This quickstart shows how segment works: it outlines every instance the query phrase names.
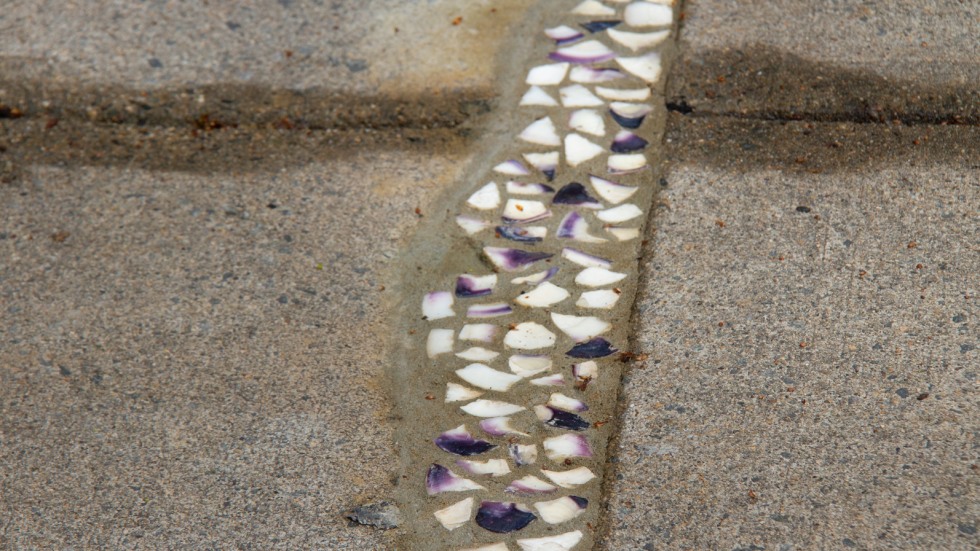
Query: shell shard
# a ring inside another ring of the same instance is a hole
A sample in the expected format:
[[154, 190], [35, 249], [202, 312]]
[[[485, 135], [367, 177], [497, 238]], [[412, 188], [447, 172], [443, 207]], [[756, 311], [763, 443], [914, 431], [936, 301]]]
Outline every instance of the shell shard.
[[555, 343], [556, 339], [556, 335], [543, 326], [535, 322], [524, 322], [517, 325], [506, 334], [504, 338], [504, 344], [509, 348], [531, 350], [552, 347]]
[[560, 48], [549, 54], [549, 58], [555, 61], [574, 63], [599, 63], [610, 60], [616, 57], [615, 53], [602, 43], [595, 40], [590, 40], [572, 45]]
[[559, 159], [559, 153], [556, 151], [545, 153], [527, 153], [523, 155], [525, 159], [530, 164], [543, 173], [549, 181], [553, 180], [555, 176]]
[[485, 490], [485, 487], [472, 481], [458, 476], [449, 469], [438, 464], [432, 464], [427, 472], [426, 481], [426, 487], [428, 495], [432, 496], [445, 492], [458, 492], [476, 490]]
[[474, 318], [485, 318], [511, 314], [513, 310], [507, 303], [493, 303], [491, 304], [485, 304], [470, 306], [467, 310], [467, 317]]
[[575, 379], [577, 389], [584, 390], [590, 382], [598, 377], [598, 366], [596, 362], [590, 360], [588, 361], [572, 365], [572, 374]]
[[589, 90], [580, 84], [574, 84], [560, 89], [559, 94], [561, 100], [562, 106], [567, 108], [590, 107], [600, 106], [605, 104], [604, 100], [597, 97]]
[[582, 317], [578, 316], [560, 314], [552, 312], [551, 317], [554, 324], [564, 333], [570, 337], [576, 342], [583, 342], [606, 332], [612, 327], [610, 323], [593, 316]]
[[540, 421], [552, 427], [569, 430], [579, 431], [583, 431], [591, 427], [590, 423], [574, 413], [547, 406], [540, 405], [534, 407], [534, 412]]
[[492, 477], [496, 477], [503, 476], [511, 472], [510, 468], [506, 460], [502, 459], [493, 459], [482, 461], [460, 459], [456, 461], [456, 465], [471, 475], [488, 475]]
[[511, 417], [495, 417], [482, 420], [479, 423], [480, 429], [492, 436], [500, 437], [512, 435], [527, 436], [529, 435], [515, 429], [510, 425]]
[[569, 119], [569, 127], [574, 130], [588, 134], [601, 137], [605, 135], [605, 123], [603, 118], [597, 111], [590, 109], [582, 109], [573, 112]]
[[550, 217], [552, 213], [542, 202], [533, 200], [521, 199], [509, 199], [504, 209], [502, 219], [508, 223], [526, 223], [535, 221]]
[[520, 106], [544, 106], [549, 107], [558, 105], [558, 102], [549, 94], [541, 88], [537, 86], [531, 86], [527, 92], [522, 97], [519, 103]]
[[559, 535], [528, 539], [518, 539], [517, 542], [521, 551], [570, 551], [580, 542], [583, 537], [583, 532], [576, 530]]
[[656, 46], [663, 42], [670, 34], [670, 30], [663, 30], [650, 33], [637, 33], [615, 29], [610, 29], [606, 32], [610, 38], [619, 44], [634, 51], [643, 50]]
[[547, 116], [536, 120], [526, 127], [518, 136], [520, 139], [529, 143], [548, 146], [556, 146], [561, 145], [561, 140], [557, 133], [556, 129], [552, 120]]
[[558, 271], [558, 267], [552, 267], [547, 270], [529, 275], [512, 279], [511, 283], [515, 285], [527, 284], [538, 285], [551, 279]]
[[610, 104], [609, 112], [612, 118], [623, 128], [634, 129], [638, 128], [642, 123], [645, 117], [654, 110], [651, 106], [644, 104], [639, 104], [627, 102], [614, 102]]
[[458, 226], [462, 229], [469, 235], [473, 235], [494, 225], [492, 223], [484, 220], [462, 215], [458, 215], [455, 220]]
[[560, 462], [572, 458], [591, 458], [593, 453], [586, 438], [578, 434], [563, 434], [545, 439], [543, 445], [547, 456], [551, 461]]
[[458, 357], [469, 361], [480, 362], [490, 361], [496, 358], [499, 354], [498, 352], [481, 347], [475, 346], [455, 354]]
[[569, 78], [572, 82], [583, 84], [589, 84], [604, 83], [627, 77], [622, 71], [612, 68], [597, 68], [579, 65], [573, 68], [570, 73]]
[[590, 160], [601, 154], [605, 153], [605, 149], [576, 133], [570, 133], [564, 139], [566, 160], [570, 166], [577, 166]]
[[670, 7], [665, 5], [647, 2], [635, 2], [630, 4], [625, 8], [623, 16], [627, 25], [633, 27], [659, 27], [672, 25], [673, 19], [673, 11]]
[[431, 321], [454, 316], [452, 293], [441, 291], [427, 293], [424, 297], [422, 303], [422, 313], [424, 318]]
[[508, 373], [495, 370], [486, 365], [478, 363], [474, 363], [455, 371], [460, 378], [474, 386], [487, 390], [500, 391], [507, 391], [516, 383], [520, 381], [521, 377]]
[[497, 446], [488, 442], [474, 439], [463, 424], [455, 429], [442, 433], [434, 441], [437, 447], [445, 451], [456, 455], [467, 456], [476, 455], [484, 453], [497, 447]]
[[571, 13], [576, 15], [595, 16], [614, 16], [616, 12], [615, 9], [609, 7], [596, 0], [584, 0], [573, 9]]
[[586, 411], [590, 408], [583, 402], [560, 393], [553, 393], [549, 398], [547, 405], [559, 409], [567, 411], [578, 412]]
[[500, 205], [501, 197], [497, 184], [493, 182], [489, 182], [471, 195], [467, 200], [467, 204], [472, 207], [481, 210], [491, 210], [495, 209]]
[[562, 251], [561, 257], [586, 268], [592, 267], [599, 268], [609, 268], [612, 264], [610, 260], [588, 254], [578, 250], [566, 247]]
[[649, 53], [635, 57], [617, 57], [616, 61], [623, 70], [651, 84], [657, 82], [662, 72], [661, 59], [660, 54], [656, 52]]
[[542, 469], [542, 473], [552, 482], [561, 487], [566, 488], [573, 488], [586, 483], [594, 479], [595, 477], [591, 470], [584, 466], [564, 471], [552, 471]]
[[576, 182], [572, 182], [559, 189], [552, 200], [553, 204], [561, 204], [579, 206], [591, 209], [599, 209], [603, 208], [602, 204], [597, 200], [588, 194], [587, 189], [580, 183]]
[[513, 373], [523, 378], [529, 377], [548, 370], [553, 366], [552, 360], [548, 356], [540, 355], [535, 355], [515, 354], [510, 357], [508, 361], [509, 367]]
[[466, 324], [461, 328], [458, 339], [463, 340], [486, 342], [492, 342], [495, 338], [498, 331], [498, 327], [491, 324]]
[[590, 176], [590, 182], [593, 188], [600, 197], [609, 202], [614, 204], [618, 204], [630, 198], [639, 188], [637, 187], [624, 185], [595, 176]]
[[589, 231], [588, 222], [578, 213], [573, 211], [567, 214], [560, 223], [556, 236], [559, 238], [566, 238], [588, 243], [598, 243], [608, 241], [605, 239], [592, 235]]
[[479, 399], [460, 407], [460, 409], [469, 414], [478, 417], [485, 418], [507, 416], [527, 409], [522, 406], [500, 401]]
[[554, 188], [545, 184], [535, 183], [523, 183], [511, 181], [508, 181], [506, 185], [506, 189], [509, 194], [520, 195], [538, 195], [554, 192]]
[[631, 203], [627, 203], [616, 207], [600, 211], [595, 215], [601, 220], [608, 223], [618, 223], [627, 221], [637, 217], [643, 215], [643, 211], [636, 205]]
[[538, 86], [546, 86], [559, 84], [564, 80], [569, 68], [569, 63], [556, 63], [537, 66], [530, 70], [525, 81], [527, 85]]
[[644, 101], [650, 98], [651, 93], [650, 88], [645, 87], [637, 89], [619, 89], [596, 86], [596, 94], [605, 99], [612, 101], [632, 102], [639, 101]]
[[607, 169], [610, 174], [622, 174], [634, 172], [644, 169], [648, 166], [646, 157], [642, 154], [635, 154], [611, 154], [607, 160]]
[[570, 357], [588, 359], [608, 356], [618, 351], [616, 348], [612, 347], [608, 341], [600, 337], [596, 337], [588, 341], [577, 344], [565, 354]]
[[549, 28], [544, 31], [545, 35], [556, 42], [556, 44], [561, 45], [572, 42], [584, 37], [584, 33], [566, 25], [562, 25], [554, 28]]
[[549, 375], [530, 380], [530, 384], [537, 386], [563, 386], [565, 383], [563, 377], [560, 373]]
[[612, 290], [598, 290], [583, 292], [576, 303], [577, 307], [584, 308], [612, 309], [618, 301], [620, 294]]
[[475, 520], [479, 526], [489, 531], [497, 533], [509, 533], [523, 529], [537, 518], [534, 514], [523, 505], [510, 502], [503, 502], [483, 501], [478, 509]]
[[535, 503], [534, 507], [538, 512], [540, 518], [549, 524], [559, 524], [577, 517], [583, 513], [588, 505], [588, 500], [578, 496], [565, 496], [554, 500]]
[[525, 269], [533, 263], [549, 258], [554, 255], [549, 253], [537, 252], [530, 252], [517, 249], [502, 248], [496, 247], [484, 247], [483, 251], [487, 258], [497, 267], [505, 271], [520, 271]]
[[517, 304], [528, 307], [547, 307], [558, 303], [568, 298], [571, 294], [566, 290], [548, 282], [543, 282], [529, 292], [520, 295], [513, 301]]
[[505, 488], [505, 492], [523, 495], [535, 495], [548, 494], [557, 491], [557, 487], [542, 480], [532, 475], [528, 475], [512, 482]]
[[462, 274], [457, 277], [455, 291], [456, 297], [466, 298], [486, 295], [491, 294], [497, 282], [497, 274], [491, 274], [483, 276], [479, 276], [467, 274]]
[[508, 446], [508, 452], [516, 466], [522, 466], [532, 464], [536, 462], [538, 453], [536, 445], [512, 444]]
[[427, 356], [431, 359], [441, 354], [453, 352], [454, 332], [452, 329], [432, 329], [429, 333], [426, 343], [426, 350]]
[[515, 176], [525, 176], [530, 174], [530, 172], [523, 164], [516, 160], [511, 159], [498, 164], [493, 169], [495, 172], [506, 175]]
[[459, 550], [462, 551], [510, 551], [506, 544], [502, 542], [496, 543], [476, 548], [470, 548]]
[[436, 518], [447, 530], [451, 531], [463, 525], [470, 520], [471, 515], [474, 502], [473, 498], [467, 498], [455, 504], [443, 509], [436, 511], [433, 513]]
[[627, 274], [611, 271], [607, 269], [599, 267], [589, 267], [577, 274], [575, 281], [576, 284], [588, 287], [600, 287], [618, 282], [625, 278]]
[[508, 225], [502, 225], [495, 228], [496, 235], [505, 239], [517, 242], [533, 243], [542, 241], [547, 234], [547, 228], [539, 226], [524, 227]]
[[617, 26], [623, 22], [619, 20], [596, 20], [580, 24], [580, 26], [587, 30], [590, 33], [598, 33]]
[[649, 142], [641, 137], [627, 130], [622, 130], [615, 135], [610, 150], [614, 153], [629, 153], [642, 150], [646, 148]]
[[468, 401], [477, 398], [483, 394], [483, 392], [474, 390], [459, 384], [450, 382], [447, 386], [445, 401], [447, 403], [463, 401]]
[[626, 241], [638, 238], [640, 234], [640, 228], [627, 228], [610, 226], [605, 229], [620, 241]]

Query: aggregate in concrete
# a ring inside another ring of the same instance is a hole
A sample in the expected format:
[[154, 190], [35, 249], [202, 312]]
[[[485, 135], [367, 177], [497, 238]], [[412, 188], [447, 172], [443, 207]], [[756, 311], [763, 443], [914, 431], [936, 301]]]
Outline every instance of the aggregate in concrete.
[[977, 545], [977, 393], [980, 245], [980, 178], [975, 156], [980, 136], [974, 128], [759, 122], [675, 117], [668, 126], [670, 164], [644, 263], [644, 279], [635, 312], [637, 349], [650, 357], [624, 380], [624, 420], [610, 493], [608, 550], [700, 549], [972, 549]]

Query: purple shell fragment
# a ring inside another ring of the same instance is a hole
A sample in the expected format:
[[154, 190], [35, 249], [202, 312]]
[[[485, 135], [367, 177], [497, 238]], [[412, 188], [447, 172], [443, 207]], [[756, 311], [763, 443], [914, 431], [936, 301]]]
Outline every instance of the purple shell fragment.
[[461, 297], [475, 297], [491, 294], [497, 277], [493, 275], [492, 280], [484, 276], [474, 276], [467, 274], [463, 274], [457, 277], [455, 292], [456, 296]]
[[476, 318], [496, 317], [497, 316], [507, 315], [513, 312], [513, 310], [507, 303], [496, 303], [492, 304], [476, 305], [470, 306], [467, 310], [467, 317]]
[[588, 429], [590, 427], [590, 423], [581, 417], [573, 413], [548, 406], [535, 406], [535, 413], [542, 422], [553, 427], [570, 430], [581, 431]]
[[650, 106], [642, 104], [636, 104], [617, 102], [613, 102], [610, 107], [609, 112], [613, 119], [623, 128], [634, 129], [639, 127], [642, 123], [644, 119], [652, 110]]
[[588, 208], [600, 209], [604, 206], [597, 200], [588, 194], [585, 187], [580, 183], [576, 182], [572, 182], [560, 188], [551, 201], [555, 204], [563, 204], [581, 206]]
[[523, 270], [532, 263], [552, 257], [553, 255], [549, 253], [524, 251], [519, 249], [515, 249], [492, 247], [484, 247], [484, 253], [494, 265], [506, 271], [516, 271]]
[[628, 131], [624, 130], [617, 133], [610, 148], [613, 153], [628, 153], [644, 149], [648, 145], [648, 141]]
[[476, 523], [481, 527], [489, 531], [497, 533], [509, 533], [521, 530], [537, 518], [534, 514], [519, 504], [508, 502], [499, 502], [483, 501], [480, 506], [475, 518]]
[[577, 344], [565, 354], [571, 357], [587, 359], [594, 358], [598, 358], [608, 356], [618, 351], [618, 349], [614, 348], [607, 340], [601, 337], [596, 337], [586, 342]]
[[545, 30], [545, 35], [555, 41], [559, 46], [582, 38], [585, 35], [581, 32], [568, 26], [562, 25], [562, 26], [551, 28]]
[[494, 229], [497, 235], [506, 239], [518, 242], [538, 242], [542, 240], [542, 238], [531, 234], [527, 229], [514, 226], [498, 226]]
[[597, 68], [586, 66], [577, 66], [572, 70], [569, 78], [573, 82], [585, 84], [604, 83], [627, 77], [623, 72], [613, 68]]
[[615, 27], [622, 22], [619, 20], [597, 20], [584, 23], [579, 25], [591, 33], [595, 33], [603, 31], [607, 29]]
[[590, 64], [608, 61], [616, 57], [615, 53], [603, 44], [595, 40], [591, 40], [566, 47], [561, 48], [549, 54], [549, 58], [555, 61]]
[[449, 469], [439, 464], [432, 464], [427, 472], [426, 481], [427, 494], [431, 496], [444, 492], [451, 492], [486, 489], [480, 485], [456, 475]]
[[464, 424], [454, 429], [443, 433], [433, 441], [440, 449], [453, 454], [464, 456], [470, 456], [484, 453], [497, 447], [497, 446], [485, 441], [474, 439], [466, 429]]

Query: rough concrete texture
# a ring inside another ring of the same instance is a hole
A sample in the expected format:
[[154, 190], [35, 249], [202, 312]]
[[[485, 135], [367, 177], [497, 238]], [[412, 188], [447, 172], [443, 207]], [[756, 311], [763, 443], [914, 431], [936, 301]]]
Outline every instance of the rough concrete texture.
[[636, 306], [636, 348], [650, 357], [625, 380], [624, 418], [609, 511], [608, 549], [970, 549], [977, 545], [976, 382], [978, 360], [980, 189], [975, 156], [980, 137], [975, 128], [887, 128], [877, 125], [789, 123], [674, 117], [668, 127], [670, 166], [645, 264], [645, 281]]
[[391, 549], [390, 533], [347, 525], [344, 508], [389, 496], [396, 471], [382, 370], [387, 319], [383, 273], [419, 218], [415, 210], [456, 179], [465, 155], [410, 148], [395, 152], [347, 152], [346, 159], [274, 172], [199, 174], [103, 168], [36, 168], [19, 181], [0, 187], [0, 544], [0, 549], [85, 548], [134, 548]]
[[685, 3], [681, 39], [684, 46], [668, 91], [668, 100], [699, 113], [721, 113], [758, 118], [889, 121], [896, 118], [909, 121], [978, 123], [980, 92], [975, 85], [980, 79], [980, 43], [975, 39], [980, 29], [980, 10], [977, 3], [964, 0], [819, 2], [781, 0], [762, 2], [739, 2], [720, 0], [691, 0]]

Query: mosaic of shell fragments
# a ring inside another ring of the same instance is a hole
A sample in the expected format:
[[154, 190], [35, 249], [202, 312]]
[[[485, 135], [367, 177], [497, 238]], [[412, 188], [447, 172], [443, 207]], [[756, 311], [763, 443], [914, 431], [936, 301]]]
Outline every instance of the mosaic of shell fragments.
[[424, 273], [427, 290], [415, 298], [412, 331], [416, 344], [406, 359], [419, 371], [398, 390], [421, 403], [400, 420], [411, 435], [400, 443], [406, 464], [401, 485], [407, 500], [413, 540], [426, 548], [459, 551], [560, 551], [589, 548], [594, 540], [605, 455], [619, 382], [621, 350], [625, 348], [640, 239], [656, 183], [651, 167], [660, 138], [659, 125], [652, 122], [662, 69], [662, 51], [676, 16], [671, 1], [586, 1], [579, 3], [554, 2], [551, 25], [539, 30], [541, 51], [527, 54], [540, 61], [524, 74], [524, 92], [510, 108], [524, 121], [506, 150], [486, 166], [493, 167], [462, 182], [468, 188], [453, 213], [454, 231], [465, 245], [440, 266], [467, 267], [451, 273]]

